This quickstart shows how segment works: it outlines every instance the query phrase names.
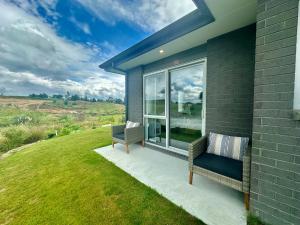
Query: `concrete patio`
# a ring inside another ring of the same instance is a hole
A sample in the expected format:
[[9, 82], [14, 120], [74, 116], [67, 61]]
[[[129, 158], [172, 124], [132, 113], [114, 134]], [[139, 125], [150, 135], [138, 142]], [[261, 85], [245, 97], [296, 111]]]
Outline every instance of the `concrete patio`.
[[197, 175], [194, 175], [193, 185], [188, 184], [188, 161], [145, 147], [144, 149], [139, 145], [130, 145], [130, 154], [126, 154], [125, 150], [123, 145], [116, 144], [114, 149], [110, 146], [97, 149], [95, 151], [111, 162], [137, 179], [141, 182], [154, 189], [175, 204], [180, 206], [188, 212], [201, 220], [208, 225], [242, 225], [246, 224], [246, 211], [243, 204], [243, 195], [239, 192]]

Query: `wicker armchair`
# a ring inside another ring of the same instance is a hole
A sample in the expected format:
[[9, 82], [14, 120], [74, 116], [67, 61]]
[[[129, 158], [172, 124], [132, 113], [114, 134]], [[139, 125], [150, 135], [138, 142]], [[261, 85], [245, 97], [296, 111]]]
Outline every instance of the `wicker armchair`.
[[[244, 193], [244, 198], [245, 206], [248, 211], [249, 207], [249, 202], [250, 180], [250, 157], [251, 147], [249, 146], [243, 158], [243, 161], [236, 160], [206, 153], [208, 145], [208, 136], [204, 136], [196, 140], [189, 145], [189, 153], [188, 157], [189, 163], [189, 172], [190, 170], [189, 179], [189, 183], [192, 184], [193, 176], [194, 173], [207, 177], [215, 181]], [[225, 171], [220, 171], [216, 172], [216, 167], [222, 168], [221, 164], [225, 164], [224, 170], [226, 171], [227, 164], [231, 169], [235, 174], [236, 172], [240, 173], [240, 177], [236, 179], [236, 176], [228, 176], [230, 173], [222, 173]], [[198, 164], [200, 158], [202, 161], [209, 158], [210, 156], [212, 160], [206, 163]], [[242, 171], [233, 171], [238, 169]], [[238, 165], [238, 166], [234, 168], [234, 165]], [[223, 161], [221, 163], [217, 160]], [[216, 161], [213, 160], [216, 159]]]
[[143, 126], [128, 128], [126, 128], [126, 125], [121, 125], [117, 126], [112, 126], [112, 146], [114, 149], [114, 144], [117, 143], [125, 144], [126, 152], [129, 153], [129, 150], [128, 145], [139, 142], [141, 142], [142, 146], [144, 146], [144, 128]]

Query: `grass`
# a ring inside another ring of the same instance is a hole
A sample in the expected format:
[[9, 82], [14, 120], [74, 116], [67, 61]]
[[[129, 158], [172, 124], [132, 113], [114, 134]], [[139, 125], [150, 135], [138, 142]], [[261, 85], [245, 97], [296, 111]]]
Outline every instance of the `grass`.
[[264, 223], [259, 219], [255, 216], [250, 214], [247, 216], [247, 225], [268, 225]]
[[161, 196], [155, 191], [139, 182], [91, 150], [111, 143], [109, 127], [83, 131], [41, 142], [0, 161], [0, 224], [73, 224], [115, 224], [122, 225], [155, 224], [190, 225], [203, 223]]

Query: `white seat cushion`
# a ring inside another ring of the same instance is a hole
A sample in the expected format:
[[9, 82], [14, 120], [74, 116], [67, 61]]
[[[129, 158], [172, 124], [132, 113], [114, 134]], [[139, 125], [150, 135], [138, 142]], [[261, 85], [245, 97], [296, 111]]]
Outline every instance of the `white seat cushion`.
[[126, 128], [128, 128], [139, 127], [140, 125], [141, 124], [137, 122], [127, 121], [126, 124]]

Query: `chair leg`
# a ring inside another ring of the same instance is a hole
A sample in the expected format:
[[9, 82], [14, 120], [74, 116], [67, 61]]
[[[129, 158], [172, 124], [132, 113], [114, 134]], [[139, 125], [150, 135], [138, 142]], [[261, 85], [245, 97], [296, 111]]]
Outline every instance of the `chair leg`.
[[193, 180], [193, 173], [194, 172], [190, 171], [189, 176], [189, 184], [193, 185], [192, 184]]
[[114, 150], [114, 141], [112, 141], [112, 147]]
[[144, 143], [144, 139], [141, 143], [141, 144], [143, 148], [145, 144]]
[[244, 193], [244, 202], [246, 210], [249, 210], [249, 193]]
[[125, 144], [126, 153], [128, 154], [129, 152], [128, 144]]

